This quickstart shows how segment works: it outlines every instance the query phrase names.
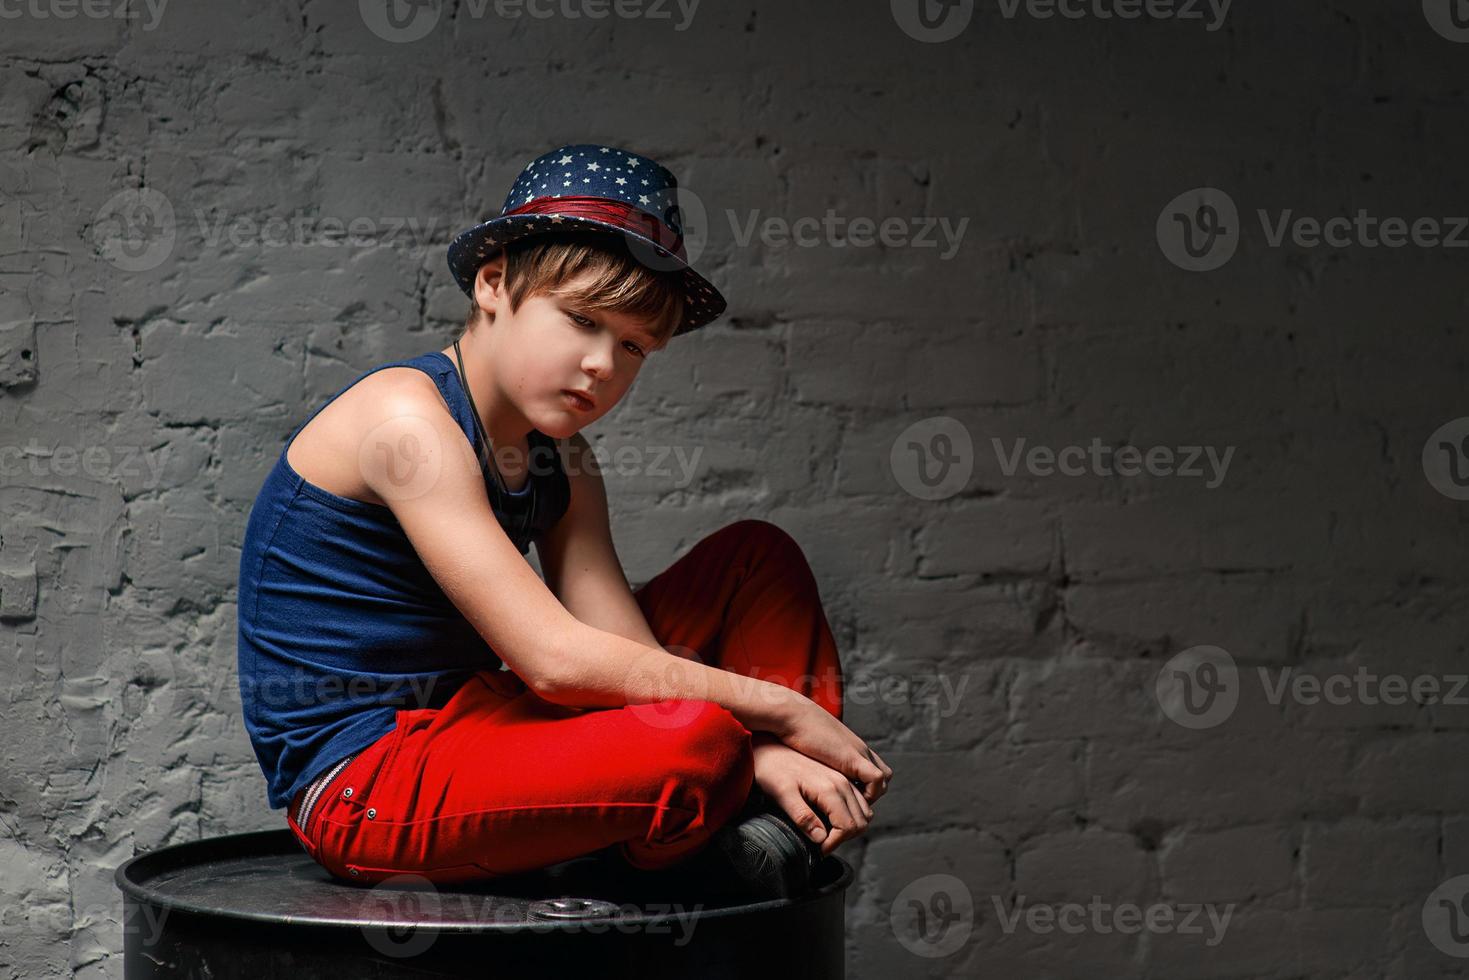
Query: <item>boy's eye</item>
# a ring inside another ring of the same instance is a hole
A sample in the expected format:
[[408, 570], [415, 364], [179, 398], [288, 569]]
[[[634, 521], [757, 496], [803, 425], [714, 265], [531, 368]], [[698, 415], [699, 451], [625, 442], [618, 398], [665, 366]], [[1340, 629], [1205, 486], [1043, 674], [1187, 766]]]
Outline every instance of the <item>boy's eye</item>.
[[[580, 314], [569, 311], [565, 311], [567, 316], [580, 326], [587, 328], [596, 328], [597, 324], [588, 318]], [[642, 348], [632, 341], [624, 341], [624, 345], [631, 353], [644, 358], [646, 355]]]

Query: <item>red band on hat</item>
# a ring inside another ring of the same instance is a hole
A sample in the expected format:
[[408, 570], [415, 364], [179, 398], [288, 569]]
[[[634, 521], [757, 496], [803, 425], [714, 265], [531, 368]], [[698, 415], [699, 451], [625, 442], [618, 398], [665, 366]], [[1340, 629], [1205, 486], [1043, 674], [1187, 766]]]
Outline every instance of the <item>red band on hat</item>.
[[567, 196], [558, 198], [540, 198], [505, 212], [500, 216], [528, 214], [559, 214], [601, 221], [651, 239], [683, 261], [687, 261], [683, 238], [654, 216], [626, 203], [606, 198], [586, 196]]

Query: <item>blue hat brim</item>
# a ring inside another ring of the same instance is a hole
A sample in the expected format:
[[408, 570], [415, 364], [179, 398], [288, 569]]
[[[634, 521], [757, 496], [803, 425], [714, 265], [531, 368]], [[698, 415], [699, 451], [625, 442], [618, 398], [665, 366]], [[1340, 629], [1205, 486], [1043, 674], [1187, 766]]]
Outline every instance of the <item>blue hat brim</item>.
[[553, 228], [546, 227], [552, 215], [540, 214], [496, 216], [458, 234], [448, 247], [448, 264], [455, 281], [467, 295], [473, 296], [473, 284], [479, 268], [495, 249], [521, 239], [554, 231], [584, 230], [605, 232], [636, 241], [668, 266], [664, 271], [679, 275], [684, 282], [684, 317], [672, 335], [677, 336], [702, 327], [722, 315], [728, 306], [717, 288], [684, 261], [646, 236], [603, 221], [570, 215], [561, 215], [559, 223]]

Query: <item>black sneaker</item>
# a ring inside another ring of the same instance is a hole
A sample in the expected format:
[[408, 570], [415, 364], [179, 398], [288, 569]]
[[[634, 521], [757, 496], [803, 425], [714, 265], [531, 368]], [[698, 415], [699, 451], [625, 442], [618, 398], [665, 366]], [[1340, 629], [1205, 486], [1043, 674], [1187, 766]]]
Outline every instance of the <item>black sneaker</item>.
[[782, 811], [770, 811], [735, 820], [715, 832], [708, 849], [722, 858], [735, 890], [749, 900], [792, 899], [809, 890], [812, 870], [820, 857], [820, 845], [810, 839], [796, 827]]

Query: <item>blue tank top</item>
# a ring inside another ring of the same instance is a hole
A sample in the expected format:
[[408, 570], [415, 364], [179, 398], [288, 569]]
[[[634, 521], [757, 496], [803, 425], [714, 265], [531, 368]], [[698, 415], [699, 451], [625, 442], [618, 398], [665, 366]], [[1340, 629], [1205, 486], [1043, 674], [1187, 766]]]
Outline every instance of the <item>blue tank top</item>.
[[[252, 506], [242, 547], [238, 595], [238, 669], [245, 726], [266, 780], [270, 809], [286, 808], [297, 791], [339, 759], [362, 750], [393, 729], [398, 708], [441, 707], [474, 671], [500, 668], [500, 659], [438, 586], [388, 507], [339, 496], [304, 480], [290, 465], [285, 454], [296, 435], [328, 404], [365, 377], [385, 368], [407, 366], [423, 370], [434, 380], [450, 412], [478, 454], [482, 445], [453, 359], [436, 351], [370, 369], [329, 399], [292, 433]], [[520, 492], [501, 492], [486, 469], [487, 493], [501, 524], [524, 556], [535, 538], [557, 522], [569, 504], [569, 484], [552, 438], [532, 429], [528, 480]], [[519, 532], [534, 499], [534, 522]]]

